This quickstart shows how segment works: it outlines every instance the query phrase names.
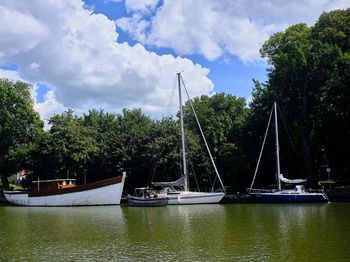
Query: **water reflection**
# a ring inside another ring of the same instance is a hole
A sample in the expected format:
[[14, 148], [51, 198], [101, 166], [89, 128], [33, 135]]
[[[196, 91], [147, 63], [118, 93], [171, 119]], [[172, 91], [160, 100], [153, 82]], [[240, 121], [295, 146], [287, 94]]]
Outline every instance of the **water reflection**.
[[350, 255], [348, 244], [350, 240], [350, 203], [338, 204], [258, 205], [213, 205], [169, 206], [162, 208], [139, 208], [123, 206], [62, 208], [0, 207], [0, 261], [142, 261], [146, 260], [165, 261], [301, 261], [334, 261], [338, 260], [349, 261]]
[[53, 259], [58, 256], [62, 259], [70, 260], [72, 256], [88, 259], [97, 250], [91, 249], [91, 246], [97, 247], [105, 245], [106, 239], [110, 238], [114, 235], [123, 235], [125, 230], [125, 224], [122, 211], [120, 207], [46, 207], [3, 207], [0, 216], [1, 227], [0, 231], [2, 251], [2, 255], [6, 257], [12, 257], [15, 252], [19, 260], [28, 261], [34, 260], [41, 261], [45, 261]]
[[[289, 260], [293, 257], [298, 257], [304, 260], [303, 256], [313, 254], [314, 258], [319, 257], [319, 248], [308, 250], [308, 254], [305, 254], [305, 247], [313, 246], [315, 243], [326, 246], [327, 238], [320, 232], [328, 232], [329, 215], [332, 207], [327, 204], [299, 204], [295, 205], [291, 204], [274, 205], [268, 204], [267, 205], [259, 204], [257, 205], [246, 205], [236, 209], [234, 213], [229, 212], [229, 217], [238, 221], [230, 226], [236, 226], [236, 234], [229, 236], [228, 241], [243, 248], [237, 250], [236, 256], [242, 259], [264, 260], [262, 261], [271, 260], [277, 257], [282, 260]], [[226, 223], [230, 224], [230, 220]], [[258, 254], [255, 250], [259, 250]]]
[[224, 218], [225, 207], [218, 205], [195, 205], [193, 206], [169, 206], [161, 208], [146, 208], [124, 207], [123, 210], [127, 223], [127, 241], [132, 243], [138, 251], [131, 257], [136, 260], [141, 259], [146, 254], [149, 259], [160, 259], [160, 257], [166, 260], [200, 257], [202, 253], [206, 253], [215, 240], [218, 244], [222, 239], [222, 230], [216, 227], [217, 223], [221, 224]]

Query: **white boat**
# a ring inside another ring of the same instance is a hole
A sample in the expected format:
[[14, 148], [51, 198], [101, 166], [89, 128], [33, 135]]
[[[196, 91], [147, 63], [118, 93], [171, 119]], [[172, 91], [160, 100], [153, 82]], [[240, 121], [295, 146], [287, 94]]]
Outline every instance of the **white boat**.
[[183, 116], [181, 84], [182, 76], [181, 78], [181, 73], [177, 73], [179, 97], [181, 140], [182, 169], [182, 175], [180, 179], [176, 181], [168, 182], [152, 182], [153, 186], [161, 187], [161, 190], [158, 194], [159, 197], [167, 197], [169, 205], [180, 204], [200, 204], [219, 203], [225, 194], [225, 189], [208, 146], [203, 132], [199, 122], [190, 98], [186, 90], [187, 95], [193, 112], [206, 147], [208, 154], [210, 158], [216, 174], [221, 185], [221, 192], [205, 192], [189, 191], [189, 181], [187, 169], [186, 151], [184, 129]]
[[[307, 181], [304, 179], [288, 179], [283, 176], [280, 171], [279, 145], [278, 130], [277, 107], [276, 101], [272, 107], [263, 143], [253, 179], [250, 187], [247, 192], [254, 198], [256, 202], [269, 203], [294, 203], [303, 202], [301, 203], [310, 202], [328, 202], [329, 200], [327, 196], [323, 191], [319, 192], [315, 190], [306, 191], [304, 185], [296, 185], [294, 189], [282, 189], [282, 182], [288, 184], [301, 184]], [[263, 150], [270, 124], [272, 115], [274, 111], [275, 129], [275, 137], [276, 167], [276, 177], [278, 188], [273, 190], [263, 189], [253, 189], [254, 182], [255, 180]]]
[[6, 198], [11, 204], [25, 206], [79, 206], [102, 205], [119, 205], [120, 203], [122, 193], [126, 174], [124, 172], [122, 176], [120, 176], [83, 185], [75, 185], [75, 179], [36, 180], [32, 182], [32, 191], [3, 191]]

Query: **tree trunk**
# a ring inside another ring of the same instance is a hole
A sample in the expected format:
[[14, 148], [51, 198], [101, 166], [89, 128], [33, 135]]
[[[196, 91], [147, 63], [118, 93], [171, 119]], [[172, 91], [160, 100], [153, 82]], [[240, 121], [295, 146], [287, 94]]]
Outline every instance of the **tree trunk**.
[[1, 176], [1, 180], [5, 190], [8, 190], [9, 188], [9, 184], [7, 176], [4, 174], [2, 175]]
[[0, 167], [1, 179], [4, 189], [7, 190], [9, 189], [9, 184], [7, 174], [8, 173], [3, 170], [4, 165], [4, 161], [2, 157], [1, 151], [1, 147], [0, 150]]

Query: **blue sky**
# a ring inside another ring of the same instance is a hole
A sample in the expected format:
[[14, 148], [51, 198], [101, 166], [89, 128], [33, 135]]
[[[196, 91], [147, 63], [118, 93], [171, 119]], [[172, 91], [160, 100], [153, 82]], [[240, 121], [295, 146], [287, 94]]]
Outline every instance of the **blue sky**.
[[[215, 93], [223, 92], [235, 95], [241, 97], [250, 98], [253, 85], [252, 80], [253, 78], [263, 82], [267, 81], [266, 68], [268, 66], [266, 63], [250, 64], [246, 64], [241, 61], [239, 61], [237, 57], [230, 55], [226, 58], [221, 58], [215, 61], [210, 61], [200, 55], [192, 54], [194, 55], [181, 55], [210, 69], [210, 72], [208, 76], [213, 82], [215, 86]], [[125, 8], [125, 3], [122, 1], [118, 2], [110, 1], [103, 1], [89, 0], [84, 2], [88, 8], [93, 8], [94, 13], [100, 13], [105, 15], [112, 20], [116, 20], [122, 17], [129, 16]], [[130, 35], [117, 28], [117, 32], [119, 33], [118, 41], [123, 42], [125, 41], [132, 45], [137, 43]], [[176, 56], [177, 54], [172, 48], [155, 48], [151, 46], [147, 46], [147, 49], [158, 54], [172, 54]]]
[[[245, 64], [236, 57], [231, 55], [227, 57], [219, 59], [215, 61], [211, 61], [200, 55], [193, 54], [191, 55], [181, 55], [185, 57], [210, 69], [208, 77], [212, 80], [215, 86], [215, 93], [223, 92], [250, 99], [251, 93], [253, 86], [252, 80], [253, 78], [262, 82], [267, 81], [266, 68], [268, 66], [266, 63], [250, 64]], [[89, 0], [85, 2], [87, 8], [92, 8], [93, 12], [105, 15], [112, 20], [116, 20], [122, 17], [129, 16], [125, 8], [125, 3], [122, 1], [117, 2], [111, 1], [103, 1]], [[136, 44], [137, 42], [122, 30], [117, 28], [117, 32], [119, 33], [118, 41], [123, 42], [125, 41], [132, 45]], [[178, 55], [172, 48], [157, 48], [150, 46], [145, 47], [151, 51], [155, 52], [158, 54], [167, 54]]]
[[16, 1], [0, 0], [0, 11], [1, 37], [0, 42], [0, 76], [29, 82], [33, 84], [33, 97], [36, 109], [44, 120], [71, 107], [77, 114], [86, 112], [92, 108], [101, 108], [110, 112], [121, 112], [122, 108], [141, 108], [146, 114], [157, 118], [163, 115], [173, 88], [176, 71], [182, 71], [191, 96], [223, 92], [250, 99], [253, 86], [252, 78], [263, 82], [267, 80], [266, 72], [267, 64], [259, 55], [259, 47], [274, 33], [285, 30], [288, 26], [301, 22], [312, 26], [324, 11], [349, 8], [349, 1], [341, 0], [308, 1], [296, 0], [285, 1], [275, 0], [250, 0], [242, 1], [220, 0], [216, 1], [206, 0], [85, 0], [59, 0], [50, 2], [18, 0]]

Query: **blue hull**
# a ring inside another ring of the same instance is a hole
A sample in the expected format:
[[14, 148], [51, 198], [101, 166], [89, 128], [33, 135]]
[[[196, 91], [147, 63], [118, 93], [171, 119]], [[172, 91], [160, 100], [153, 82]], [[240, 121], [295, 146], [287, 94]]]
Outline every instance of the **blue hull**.
[[322, 193], [306, 194], [281, 194], [275, 193], [277, 194], [271, 193], [252, 193], [254, 194], [250, 194], [254, 199], [256, 202], [261, 203], [305, 203], [324, 202], [328, 202], [329, 200], [326, 194]]

